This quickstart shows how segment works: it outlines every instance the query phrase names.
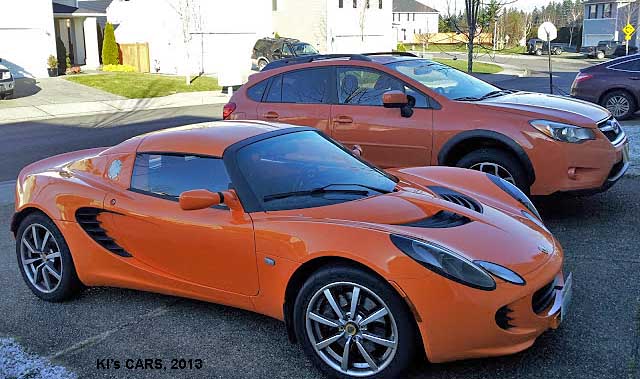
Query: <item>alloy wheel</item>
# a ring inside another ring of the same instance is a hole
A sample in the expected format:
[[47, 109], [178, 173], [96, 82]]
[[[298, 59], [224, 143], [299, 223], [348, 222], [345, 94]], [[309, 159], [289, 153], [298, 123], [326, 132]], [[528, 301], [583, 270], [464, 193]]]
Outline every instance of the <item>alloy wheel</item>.
[[475, 170], [494, 175], [499, 177], [515, 185], [517, 185], [513, 176], [507, 169], [500, 165], [493, 162], [480, 162], [469, 167], [469, 169]]
[[392, 361], [396, 353], [398, 345], [398, 332], [396, 322], [389, 308], [379, 296], [369, 289], [358, 284], [347, 282], [336, 282], [327, 285], [317, 291], [310, 301], [306, 311], [306, 332], [315, 351], [325, 363], [340, 373], [358, 377], [373, 375], [385, 369]]
[[628, 99], [624, 96], [620, 95], [616, 95], [611, 97], [607, 100], [606, 107], [616, 118], [620, 118], [629, 112], [631, 105]]
[[44, 226], [40, 224], [32, 224], [25, 229], [21, 237], [20, 246], [20, 254], [22, 267], [30, 283], [39, 291], [43, 293], [50, 293], [55, 291], [59, 287], [62, 280], [63, 271], [62, 258], [59, 246], [53, 234]]

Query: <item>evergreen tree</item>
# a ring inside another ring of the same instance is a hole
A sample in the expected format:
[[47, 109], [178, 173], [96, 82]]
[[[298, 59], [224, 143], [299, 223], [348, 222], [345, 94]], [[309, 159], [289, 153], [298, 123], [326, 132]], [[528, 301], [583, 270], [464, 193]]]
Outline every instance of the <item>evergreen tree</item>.
[[117, 43], [116, 43], [113, 25], [111, 23], [107, 23], [105, 27], [104, 37], [102, 49], [102, 63], [105, 65], [116, 65], [120, 64], [119, 59], [119, 53]]

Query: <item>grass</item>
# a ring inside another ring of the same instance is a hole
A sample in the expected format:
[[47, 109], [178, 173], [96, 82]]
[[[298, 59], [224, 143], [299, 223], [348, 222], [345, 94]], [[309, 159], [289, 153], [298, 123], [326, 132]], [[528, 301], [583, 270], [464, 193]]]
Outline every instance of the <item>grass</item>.
[[118, 73], [106, 73], [91, 75], [85, 75], [71, 76], [64, 78], [70, 81], [88, 86], [128, 98], [148, 98], [165, 96], [177, 93], [186, 92], [220, 90], [217, 79], [203, 76], [192, 80], [191, 85], [185, 85], [185, 77], [181, 76], [170, 76], [154, 74], [117, 72]]
[[[473, 68], [473, 72], [477, 74], [495, 74], [503, 71], [502, 67], [494, 64], [474, 62]], [[467, 72], [467, 60], [438, 59], [432, 59], [435, 61], [444, 64], [462, 71]]]

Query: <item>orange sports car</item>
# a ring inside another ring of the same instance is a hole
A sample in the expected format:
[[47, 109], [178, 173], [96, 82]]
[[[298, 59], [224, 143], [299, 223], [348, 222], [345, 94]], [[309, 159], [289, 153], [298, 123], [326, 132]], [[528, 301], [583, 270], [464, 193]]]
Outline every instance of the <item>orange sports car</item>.
[[284, 321], [291, 340], [300, 342], [308, 356], [329, 375], [344, 378], [367, 377], [399, 377], [418, 351], [424, 351], [431, 363], [508, 354], [528, 348], [542, 332], [558, 327], [571, 295], [571, 276], [564, 277], [562, 248], [543, 224], [533, 204], [515, 186], [496, 176], [460, 168], [426, 167], [381, 171], [314, 128], [246, 121], [225, 121], [180, 127], [135, 137], [114, 147], [83, 150], [49, 158], [24, 168], [17, 179], [16, 210], [12, 223], [18, 262], [26, 284], [36, 296], [48, 301], [68, 300], [85, 286], [117, 286], [219, 303], [258, 312]]

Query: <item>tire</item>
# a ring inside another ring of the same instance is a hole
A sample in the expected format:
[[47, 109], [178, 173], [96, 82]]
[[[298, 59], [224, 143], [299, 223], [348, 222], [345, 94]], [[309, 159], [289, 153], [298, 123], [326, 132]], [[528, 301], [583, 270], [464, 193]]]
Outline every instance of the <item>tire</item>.
[[537, 49], [535, 52], [535, 55], [538, 56], [542, 56], [543, 53], [541, 49]]
[[616, 90], [605, 95], [602, 100], [601, 105], [610, 111], [617, 120], [626, 120], [632, 118], [637, 109], [636, 101], [633, 95], [626, 91], [622, 90]]
[[553, 54], [556, 55], [561, 55], [563, 51], [561, 48], [556, 48], [555, 50], [554, 48]]
[[268, 63], [266, 60], [262, 59], [261, 58], [258, 62], [258, 70], [261, 71], [265, 68]]
[[605, 53], [602, 51], [598, 51], [596, 54], [596, 58], [599, 59], [604, 59], [605, 57]]
[[[299, 292], [295, 302], [294, 315], [294, 326], [297, 338], [302, 344], [306, 355], [312, 360], [314, 364], [330, 377], [343, 379], [350, 378], [392, 378], [403, 377], [420, 345], [418, 341], [419, 334], [413, 316], [404, 301], [388, 283], [363, 270], [347, 266], [334, 266], [321, 269], [309, 277]], [[343, 315], [344, 320], [336, 320], [337, 316], [323, 292], [328, 289]], [[359, 292], [356, 311], [358, 317], [353, 321], [350, 316], [351, 301], [356, 287]], [[387, 314], [365, 325], [357, 324], [383, 308], [387, 310]], [[335, 326], [329, 326], [308, 317], [311, 311], [335, 322]], [[386, 343], [394, 342], [393, 347], [372, 342], [365, 334], [372, 334], [387, 339]], [[339, 339], [322, 348], [316, 349], [316, 343], [339, 335]], [[348, 339], [349, 346], [346, 372], [338, 360], [344, 358], [344, 349]], [[361, 352], [362, 347], [376, 366], [371, 366]], [[362, 364], [359, 368], [354, 367], [356, 362]]]
[[518, 159], [508, 152], [497, 148], [482, 148], [471, 152], [461, 158], [455, 165], [458, 167], [476, 170], [496, 175], [496, 167], [498, 171], [498, 176], [514, 184], [526, 194], [529, 194], [530, 190], [529, 183], [524, 169]]
[[[16, 252], [19, 268], [23, 278], [30, 289], [37, 297], [50, 302], [59, 302], [71, 299], [81, 292], [83, 286], [78, 278], [69, 248], [59, 229], [47, 216], [41, 213], [32, 213], [23, 220], [18, 228], [16, 241]], [[37, 251], [50, 253], [46, 258], [47, 262], [42, 262], [45, 256]], [[26, 259], [34, 259], [33, 265]], [[35, 268], [35, 273], [30, 268]], [[54, 273], [60, 277], [58, 279]]]

